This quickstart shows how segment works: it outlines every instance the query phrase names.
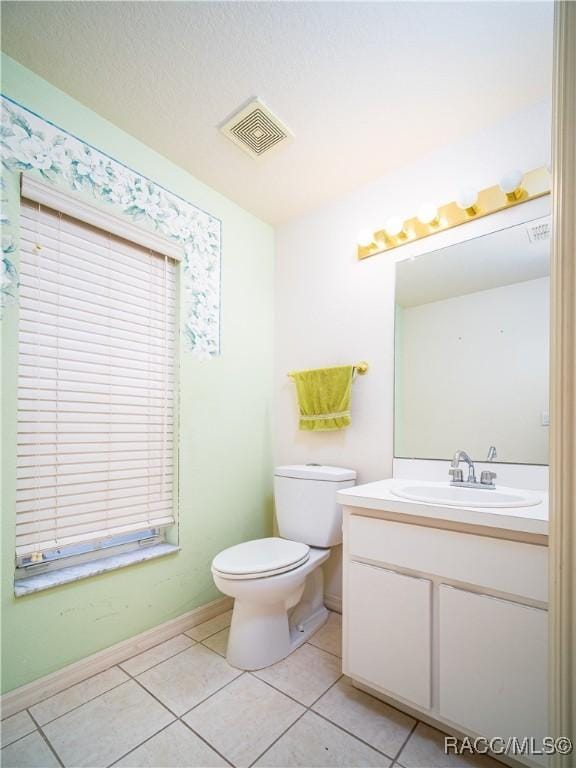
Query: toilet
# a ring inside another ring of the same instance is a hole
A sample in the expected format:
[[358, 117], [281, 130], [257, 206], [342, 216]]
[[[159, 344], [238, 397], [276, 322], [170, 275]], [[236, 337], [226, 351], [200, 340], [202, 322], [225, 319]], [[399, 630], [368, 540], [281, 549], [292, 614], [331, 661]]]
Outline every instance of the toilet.
[[336, 500], [336, 491], [355, 485], [356, 474], [354, 470], [331, 466], [309, 464], [276, 467], [274, 478], [274, 489], [277, 523], [280, 536], [248, 541], [229, 548], [219, 553], [212, 562], [212, 574], [218, 590], [235, 599], [228, 643], [227, 660], [233, 666], [247, 671], [266, 667], [286, 657], [308, 639], [329, 618], [323, 597], [323, 574], [321, 566], [330, 556], [330, 548], [342, 543], [342, 512]]

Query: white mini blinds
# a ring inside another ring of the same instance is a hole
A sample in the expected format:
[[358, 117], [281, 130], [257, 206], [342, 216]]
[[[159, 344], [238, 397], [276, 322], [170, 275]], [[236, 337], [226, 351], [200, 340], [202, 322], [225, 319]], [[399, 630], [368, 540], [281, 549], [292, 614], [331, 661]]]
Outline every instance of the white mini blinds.
[[174, 389], [176, 322], [176, 265], [173, 260], [42, 205], [22, 199], [21, 222], [16, 535], [16, 556], [104, 539], [126, 533], [174, 524]]

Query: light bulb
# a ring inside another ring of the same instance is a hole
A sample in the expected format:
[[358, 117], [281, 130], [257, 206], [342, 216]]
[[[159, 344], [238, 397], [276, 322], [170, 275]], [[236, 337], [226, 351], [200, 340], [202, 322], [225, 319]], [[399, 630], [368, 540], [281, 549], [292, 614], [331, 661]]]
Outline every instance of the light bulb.
[[500, 188], [507, 196], [509, 200], [516, 200], [520, 198], [522, 194], [522, 187], [523, 175], [522, 171], [515, 169], [505, 174], [501, 179], [499, 184]]
[[366, 229], [364, 229], [358, 232], [357, 239], [357, 245], [361, 247], [369, 247], [374, 241], [373, 231]]
[[390, 237], [395, 237], [399, 236], [404, 233], [404, 225], [403, 220], [399, 217], [390, 217], [386, 222], [384, 226], [384, 230], [386, 234]]
[[419, 222], [425, 225], [437, 224], [439, 220], [438, 207], [429, 201], [421, 205], [417, 213], [417, 217]]
[[459, 191], [456, 203], [460, 209], [466, 211], [469, 215], [473, 215], [477, 213], [478, 192], [474, 189], [470, 188], [464, 188]]

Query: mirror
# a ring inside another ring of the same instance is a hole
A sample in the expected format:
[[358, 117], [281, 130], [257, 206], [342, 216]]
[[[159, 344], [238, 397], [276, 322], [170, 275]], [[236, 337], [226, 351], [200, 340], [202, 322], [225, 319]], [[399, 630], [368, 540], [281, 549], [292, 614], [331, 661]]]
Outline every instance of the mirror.
[[496, 447], [498, 462], [534, 464], [548, 464], [549, 380], [550, 217], [544, 217], [397, 263], [396, 268], [395, 368], [395, 457], [450, 460], [457, 449], [466, 450], [474, 460], [485, 461], [491, 445]]

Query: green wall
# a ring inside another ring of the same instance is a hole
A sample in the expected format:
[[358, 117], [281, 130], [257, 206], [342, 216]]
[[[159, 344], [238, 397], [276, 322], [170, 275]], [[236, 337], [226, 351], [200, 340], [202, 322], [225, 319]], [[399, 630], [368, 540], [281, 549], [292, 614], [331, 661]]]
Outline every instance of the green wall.
[[2, 55], [2, 93], [223, 220], [221, 357], [200, 363], [182, 351], [180, 373], [180, 553], [18, 599], [13, 596], [15, 512], [16, 359], [17, 307], [6, 309], [2, 326], [2, 691], [8, 691], [219, 597], [210, 573], [210, 561], [219, 550], [243, 540], [269, 535], [272, 527], [272, 482], [270, 416], [272, 383], [273, 273], [274, 241], [272, 228], [237, 206], [155, 152], [9, 58]]

